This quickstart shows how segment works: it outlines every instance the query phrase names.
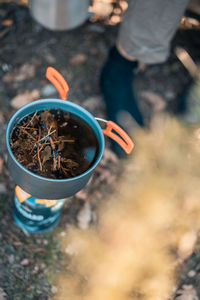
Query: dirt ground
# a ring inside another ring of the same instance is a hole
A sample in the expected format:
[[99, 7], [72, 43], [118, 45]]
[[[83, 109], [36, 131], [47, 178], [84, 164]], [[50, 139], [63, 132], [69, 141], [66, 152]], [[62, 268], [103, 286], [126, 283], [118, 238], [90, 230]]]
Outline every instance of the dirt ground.
[[[90, 199], [90, 208], [93, 213], [90, 221], [95, 222], [95, 210], [98, 202], [103, 200], [105, 196], [112, 188], [115, 180], [120, 172], [120, 164], [118, 160], [109, 148], [109, 141], [107, 141], [105, 154], [90, 183], [83, 191], [68, 201], [63, 210], [59, 225], [53, 230], [47, 233], [30, 235], [18, 228], [14, 222], [12, 214], [14, 189], [15, 184], [9, 176], [6, 164], [7, 157], [4, 139], [4, 135], [7, 123], [12, 114], [25, 102], [40, 98], [58, 97], [57, 92], [45, 78], [45, 71], [48, 66], [52, 66], [59, 70], [66, 79], [70, 87], [69, 96], [70, 100], [83, 106], [96, 116], [101, 117], [106, 117], [104, 104], [100, 92], [98, 82], [99, 74], [108, 52], [110, 46], [114, 44], [119, 25], [111, 26], [102, 21], [92, 22], [88, 21], [80, 27], [69, 31], [59, 32], [54, 32], [44, 28], [31, 19], [28, 7], [19, 2], [1, 1], [0, 6], [0, 122], [1, 129], [0, 134], [0, 299], [12, 299], [42, 300], [49, 299], [54, 290], [51, 281], [52, 275], [62, 268], [62, 257], [56, 235], [62, 226], [71, 223], [80, 225], [78, 216], [84, 205], [84, 201]], [[184, 89], [191, 81], [191, 75], [175, 55], [175, 47], [180, 46], [186, 49], [196, 63], [200, 62], [200, 25], [194, 24], [186, 20], [184, 25], [177, 33], [172, 43], [171, 55], [166, 63], [146, 67], [145, 71], [141, 69], [137, 74], [133, 85], [148, 127], [155, 111], [156, 104], [161, 103], [161, 107], [170, 114], [176, 112], [178, 107], [178, 98]], [[184, 264], [180, 272], [180, 281], [178, 285], [180, 288], [192, 285], [200, 298], [200, 271], [199, 248], [197, 245], [197, 250]], [[198, 298], [183, 298], [190, 300]]]

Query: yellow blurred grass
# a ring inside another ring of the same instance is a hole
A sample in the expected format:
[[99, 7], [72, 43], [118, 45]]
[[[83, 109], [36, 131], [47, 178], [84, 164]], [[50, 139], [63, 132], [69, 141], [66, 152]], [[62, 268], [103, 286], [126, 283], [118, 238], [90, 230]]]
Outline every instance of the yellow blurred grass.
[[178, 262], [188, 257], [193, 251], [199, 227], [200, 211], [200, 190], [199, 186], [200, 172], [200, 138], [198, 126], [187, 128], [182, 127], [176, 120], [170, 119], [160, 123], [149, 132], [139, 131], [135, 134], [136, 148], [132, 156], [126, 163], [125, 171], [116, 186], [116, 193], [99, 207], [98, 224], [85, 231], [69, 226], [65, 237], [61, 237], [62, 250], [70, 253], [70, 264], [67, 272], [56, 276], [55, 281], [58, 290], [52, 299], [57, 300], [116, 300], [143, 299], [147, 300], [166, 299], [172, 297], [173, 289], [176, 284], [176, 266]]

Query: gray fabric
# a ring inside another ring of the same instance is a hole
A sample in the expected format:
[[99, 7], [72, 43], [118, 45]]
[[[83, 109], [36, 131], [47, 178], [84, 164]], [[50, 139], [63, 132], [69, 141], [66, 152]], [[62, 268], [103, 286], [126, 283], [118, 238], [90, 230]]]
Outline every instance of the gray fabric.
[[187, 6], [189, 0], [129, 0], [129, 6], [125, 14], [119, 30], [118, 43], [127, 54], [134, 57], [138, 60], [145, 63], [159, 63], [165, 61], [168, 56], [170, 47], [170, 42], [175, 32]]

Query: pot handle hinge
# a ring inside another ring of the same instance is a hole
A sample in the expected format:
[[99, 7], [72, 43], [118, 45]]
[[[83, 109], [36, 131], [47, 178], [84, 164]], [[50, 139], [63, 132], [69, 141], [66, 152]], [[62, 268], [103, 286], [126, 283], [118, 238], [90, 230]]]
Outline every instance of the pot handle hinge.
[[130, 154], [132, 151], [134, 147], [134, 143], [132, 140], [124, 130], [115, 123], [112, 121], [108, 121], [101, 118], [95, 118], [97, 121], [102, 122], [106, 124], [106, 128], [104, 129], [103, 130], [104, 135], [106, 135], [118, 143], [123, 149], [127, 154]]
[[69, 89], [69, 87], [63, 76], [55, 69], [52, 67], [48, 67], [46, 71], [46, 77], [56, 88], [59, 94], [61, 99], [63, 100], [67, 100], [67, 96]]

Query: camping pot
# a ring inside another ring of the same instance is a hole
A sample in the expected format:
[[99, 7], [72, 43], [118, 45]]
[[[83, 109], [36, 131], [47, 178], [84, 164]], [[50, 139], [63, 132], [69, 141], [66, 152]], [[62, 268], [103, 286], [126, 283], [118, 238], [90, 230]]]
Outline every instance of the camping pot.
[[30, 0], [30, 11], [33, 18], [42, 25], [47, 28], [53, 30], [67, 30], [72, 29], [80, 25], [85, 22], [88, 17], [88, 9], [90, 0]]
[[[8, 167], [11, 175], [16, 184], [20, 186], [25, 191], [35, 197], [42, 199], [59, 199], [69, 197], [81, 190], [87, 183], [91, 176], [93, 171], [100, 161], [104, 151], [104, 134], [112, 138], [124, 149], [127, 154], [131, 153], [134, 145], [130, 137], [116, 124], [111, 121], [107, 121], [100, 119], [98, 120], [105, 122], [106, 127], [103, 131], [95, 117], [82, 107], [69, 101], [62, 101], [67, 98], [68, 86], [62, 75], [50, 66], [47, 70], [46, 77], [55, 85], [59, 92], [61, 99], [42, 99], [34, 101], [22, 107], [14, 113], [8, 123], [6, 131], [6, 144], [8, 151]], [[98, 143], [98, 152], [95, 160], [88, 170], [77, 176], [65, 179], [53, 179], [40, 176], [30, 171], [19, 163], [12, 152], [10, 145], [10, 137], [13, 130], [18, 123], [25, 117], [39, 111], [48, 110], [57, 109], [71, 113], [83, 119], [92, 129], [96, 136]]]

